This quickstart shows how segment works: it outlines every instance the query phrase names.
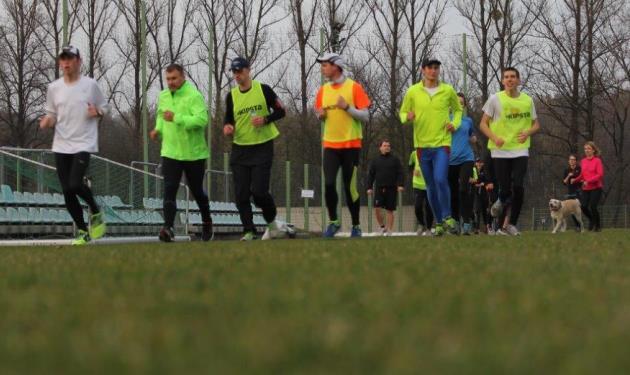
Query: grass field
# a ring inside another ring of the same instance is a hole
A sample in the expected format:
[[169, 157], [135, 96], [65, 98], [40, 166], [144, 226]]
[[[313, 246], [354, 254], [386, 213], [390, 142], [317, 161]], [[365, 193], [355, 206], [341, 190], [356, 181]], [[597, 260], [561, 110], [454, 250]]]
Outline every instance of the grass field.
[[131, 245], [72, 248], [0, 248], [0, 374], [65, 373], [270, 373], [371, 373], [476, 373], [480, 374], [587, 373], [627, 373], [630, 365], [630, 231], [610, 231], [597, 234], [527, 234], [520, 238], [481, 237], [459, 238], [384, 238], [353, 240], [294, 240], [246, 243], [230, 242]]

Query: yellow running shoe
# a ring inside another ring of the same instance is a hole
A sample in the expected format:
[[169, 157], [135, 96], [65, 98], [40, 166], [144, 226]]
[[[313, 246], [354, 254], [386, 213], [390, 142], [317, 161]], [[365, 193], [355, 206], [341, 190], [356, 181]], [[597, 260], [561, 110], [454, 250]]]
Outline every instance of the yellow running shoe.
[[103, 214], [104, 213], [100, 212], [92, 215], [90, 221], [91, 224], [89, 228], [89, 234], [92, 239], [98, 239], [104, 236], [106, 232], [106, 224], [103, 219]]
[[84, 245], [88, 244], [91, 240], [91, 238], [88, 232], [83, 230], [78, 230], [78, 234], [76, 238], [72, 241], [71, 245]]

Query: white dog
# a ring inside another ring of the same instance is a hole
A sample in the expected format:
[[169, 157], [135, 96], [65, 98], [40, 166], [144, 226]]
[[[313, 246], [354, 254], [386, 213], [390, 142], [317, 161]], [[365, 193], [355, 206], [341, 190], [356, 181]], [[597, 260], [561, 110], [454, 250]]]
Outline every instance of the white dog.
[[552, 233], [556, 234], [558, 230], [566, 232], [567, 220], [572, 214], [576, 219], [580, 226], [580, 231], [584, 232], [584, 227], [582, 219], [582, 213], [580, 201], [576, 199], [559, 200], [557, 199], [550, 199], [549, 204], [550, 214], [552, 219], [555, 223]]

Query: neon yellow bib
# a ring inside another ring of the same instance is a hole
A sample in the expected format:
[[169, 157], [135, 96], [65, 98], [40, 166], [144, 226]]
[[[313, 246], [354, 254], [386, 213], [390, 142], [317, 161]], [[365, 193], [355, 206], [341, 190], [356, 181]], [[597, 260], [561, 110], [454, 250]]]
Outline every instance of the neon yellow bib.
[[[496, 94], [501, 107], [501, 114], [498, 120], [490, 122], [490, 128], [494, 134], [506, 141], [500, 150], [513, 150], [528, 149], [530, 146], [530, 138], [527, 139], [525, 143], [518, 143], [518, 134], [532, 128], [532, 109], [533, 103], [531, 97], [521, 92], [517, 98], [513, 98], [506, 94], [504, 90]], [[488, 144], [488, 149], [500, 149], [489, 139]]]
[[337, 89], [333, 88], [332, 84], [328, 83], [323, 86], [322, 106], [326, 111], [326, 119], [324, 125], [323, 141], [330, 142], [344, 142], [358, 139], [362, 139], [362, 127], [361, 123], [353, 118], [344, 110], [337, 108], [336, 104], [339, 97], [343, 97], [348, 104], [352, 105], [354, 101], [353, 91], [354, 81], [350, 79], [346, 79], [344, 83]]
[[277, 137], [280, 134], [274, 122], [270, 123], [257, 128], [253, 126], [251, 121], [253, 116], [268, 116], [269, 112], [262, 88], [262, 85], [257, 81], [252, 81], [252, 86], [250, 90], [244, 93], [239, 90], [238, 86], [232, 89], [231, 92], [233, 103], [233, 111], [236, 124], [233, 143], [240, 145], [254, 145], [264, 143]]

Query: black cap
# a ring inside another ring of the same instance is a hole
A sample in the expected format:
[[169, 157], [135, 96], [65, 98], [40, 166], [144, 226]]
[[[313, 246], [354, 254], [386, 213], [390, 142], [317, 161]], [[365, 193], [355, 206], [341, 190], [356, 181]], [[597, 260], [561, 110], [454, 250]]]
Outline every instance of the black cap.
[[441, 63], [438, 59], [432, 58], [427, 58], [422, 61], [421, 67], [424, 68], [431, 65], [436, 65], [440, 66], [441, 64]]
[[72, 45], [68, 45], [68, 46], [63, 47], [59, 55], [59, 57], [76, 57], [80, 58], [80, 54], [78, 49]]
[[231, 71], [239, 71], [246, 68], [250, 68], [250, 64], [248, 60], [242, 57], [237, 57], [232, 60], [230, 68]]

